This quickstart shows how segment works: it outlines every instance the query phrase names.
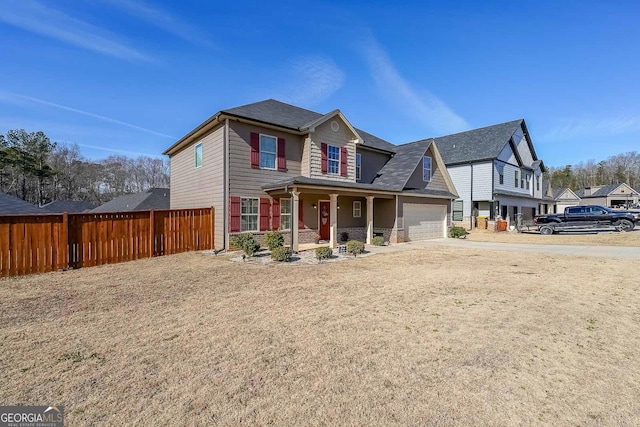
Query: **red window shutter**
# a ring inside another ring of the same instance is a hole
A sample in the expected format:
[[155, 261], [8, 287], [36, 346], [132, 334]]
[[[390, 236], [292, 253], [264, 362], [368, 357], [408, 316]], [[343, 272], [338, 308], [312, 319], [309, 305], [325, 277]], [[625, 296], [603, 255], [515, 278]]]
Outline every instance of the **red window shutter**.
[[303, 212], [303, 203], [302, 199], [299, 199], [298, 210], [298, 229], [300, 230], [304, 229]]
[[240, 197], [230, 197], [229, 214], [230, 220], [229, 224], [230, 232], [239, 232], [241, 227], [240, 226], [241, 202]]
[[259, 226], [260, 231], [265, 231], [269, 230], [270, 206], [271, 208], [270, 198], [260, 198], [259, 212], [260, 220], [260, 228]]
[[328, 166], [327, 168], [328, 150], [328, 145], [325, 143], [321, 143], [321, 170], [322, 174], [327, 174]]
[[340, 152], [340, 175], [346, 177], [347, 175], [347, 148], [345, 147], [341, 147]]
[[286, 171], [286, 167], [285, 146], [285, 139], [283, 138], [278, 138], [277, 141], [277, 166], [279, 171]]
[[251, 167], [258, 169], [260, 166], [260, 155], [259, 150], [260, 152], [259, 134], [251, 131], [250, 136], [251, 158]]
[[272, 208], [272, 230], [276, 230], [280, 228], [280, 200], [278, 199], [273, 199]]

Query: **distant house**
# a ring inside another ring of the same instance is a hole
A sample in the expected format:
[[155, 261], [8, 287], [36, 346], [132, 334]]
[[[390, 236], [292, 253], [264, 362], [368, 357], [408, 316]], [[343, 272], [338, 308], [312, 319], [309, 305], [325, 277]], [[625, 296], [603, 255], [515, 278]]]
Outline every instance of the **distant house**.
[[576, 206], [580, 205], [581, 201], [580, 197], [573, 191], [569, 188], [557, 188], [551, 190], [552, 197], [554, 202], [554, 206], [553, 213], [562, 213], [566, 207]]
[[640, 193], [624, 183], [619, 184], [614, 184], [588, 187], [584, 189], [576, 191], [576, 195], [581, 198], [581, 205], [600, 205], [608, 207], [626, 207], [637, 204], [640, 197]]
[[81, 213], [90, 211], [96, 207], [96, 205], [90, 202], [85, 201], [63, 200], [57, 200], [44, 205], [40, 208], [48, 213]]
[[144, 192], [120, 196], [90, 211], [94, 213], [119, 212], [148, 210], [152, 209], [157, 210], [164, 210], [170, 208], [170, 190], [167, 188], [152, 188]]
[[43, 213], [39, 207], [35, 205], [10, 195], [5, 193], [0, 193], [0, 215], [33, 214]]

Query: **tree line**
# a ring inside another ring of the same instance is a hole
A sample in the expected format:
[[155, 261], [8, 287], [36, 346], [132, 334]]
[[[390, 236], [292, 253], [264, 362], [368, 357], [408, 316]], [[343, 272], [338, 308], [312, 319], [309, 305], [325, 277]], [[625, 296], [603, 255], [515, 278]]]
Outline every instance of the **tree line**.
[[60, 144], [53, 142], [42, 132], [28, 132], [23, 129], [9, 131], [4, 135], [0, 134], [0, 191], [17, 197], [35, 204], [42, 205], [55, 200], [82, 200], [91, 202], [99, 205], [121, 195], [143, 191], [153, 187], [169, 187], [169, 165], [167, 160], [145, 156], [134, 158], [123, 156], [111, 156], [99, 161], [92, 161], [82, 156], [77, 145]]
[[563, 188], [568, 187], [574, 190], [595, 186], [622, 183], [626, 183], [636, 190], [640, 191], [640, 152], [633, 151], [609, 157], [605, 160], [598, 162], [591, 160], [573, 165], [567, 165], [563, 167], [549, 167], [546, 176], [547, 182], [551, 182], [552, 188]]

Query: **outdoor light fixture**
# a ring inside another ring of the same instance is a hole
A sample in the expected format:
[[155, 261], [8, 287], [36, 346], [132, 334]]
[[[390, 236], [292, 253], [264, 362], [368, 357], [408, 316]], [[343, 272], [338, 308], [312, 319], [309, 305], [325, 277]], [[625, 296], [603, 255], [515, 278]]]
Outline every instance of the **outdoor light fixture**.
[[317, 209], [317, 205], [315, 204], [312, 205], [313, 209]]

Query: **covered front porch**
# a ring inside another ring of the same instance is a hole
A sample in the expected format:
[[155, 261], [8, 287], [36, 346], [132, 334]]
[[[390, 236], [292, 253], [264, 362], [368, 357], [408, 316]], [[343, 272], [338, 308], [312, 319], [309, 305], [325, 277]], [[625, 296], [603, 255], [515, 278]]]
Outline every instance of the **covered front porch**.
[[[384, 194], [340, 188], [319, 188], [296, 186], [268, 190], [267, 192], [273, 199], [279, 199], [281, 204], [290, 206], [289, 212], [285, 209], [281, 211], [281, 224], [289, 224], [288, 230], [282, 230], [285, 235], [290, 233], [291, 247], [295, 251], [321, 241], [334, 249], [341, 241], [358, 240], [370, 245], [376, 235], [382, 236], [386, 242], [394, 242], [397, 235], [397, 197], [392, 194]], [[290, 219], [285, 218], [290, 214]]]

